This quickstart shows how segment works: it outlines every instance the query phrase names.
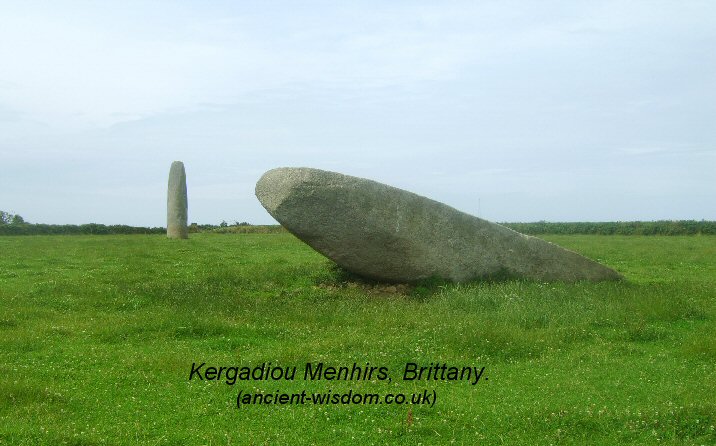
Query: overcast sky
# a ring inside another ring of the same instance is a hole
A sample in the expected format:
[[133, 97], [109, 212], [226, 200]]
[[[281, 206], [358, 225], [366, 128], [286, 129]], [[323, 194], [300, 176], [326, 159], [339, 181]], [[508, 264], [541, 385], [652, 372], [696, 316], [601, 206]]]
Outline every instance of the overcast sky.
[[310, 166], [368, 178], [406, 189], [494, 221], [596, 221], [678, 219], [716, 220], [716, 1], [694, 1], [476, 1], [454, 2], [417, 1], [305, 2], [283, 1], [0, 1], [0, 210], [18, 213], [30, 222], [165, 225], [167, 176], [172, 160], [183, 160], [187, 173], [190, 222], [218, 224], [221, 220], [275, 223], [254, 196], [254, 184], [264, 171], [279, 166]]

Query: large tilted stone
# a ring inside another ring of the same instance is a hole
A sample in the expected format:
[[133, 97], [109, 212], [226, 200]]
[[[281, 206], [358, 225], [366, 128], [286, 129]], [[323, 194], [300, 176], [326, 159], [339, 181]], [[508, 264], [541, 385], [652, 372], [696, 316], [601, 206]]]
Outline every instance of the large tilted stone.
[[466, 214], [446, 205], [407, 191], [369, 180], [311, 168], [278, 168], [266, 172], [256, 184], [256, 196], [272, 216], [297, 237], [347, 270], [369, 278], [397, 282], [409, 282], [434, 277], [460, 282], [480, 278], [503, 277], [517, 277], [548, 281], [613, 280], [621, 277], [617, 272], [578, 254], [537, 238], [524, 235], [500, 225]]
[[185, 169], [182, 161], [174, 161], [171, 166], [169, 174], [168, 184], [167, 205], [167, 237], [175, 239], [184, 239], [188, 238], [188, 230], [187, 226], [188, 214], [188, 206]]

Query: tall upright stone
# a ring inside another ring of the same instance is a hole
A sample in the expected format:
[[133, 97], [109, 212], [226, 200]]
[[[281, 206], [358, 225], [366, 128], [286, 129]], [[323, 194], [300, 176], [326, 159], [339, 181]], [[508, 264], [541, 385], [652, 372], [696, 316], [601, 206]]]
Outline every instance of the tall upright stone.
[[169, 174], [168, 184], [167, 205], [167, 237], [174, 239], [184, 239], [188, 238], [188, 229], [187, 225], [188, 217], [188, 206], [186, 180], [185, 168], [181, 161], [174, 161], [171, 166]]

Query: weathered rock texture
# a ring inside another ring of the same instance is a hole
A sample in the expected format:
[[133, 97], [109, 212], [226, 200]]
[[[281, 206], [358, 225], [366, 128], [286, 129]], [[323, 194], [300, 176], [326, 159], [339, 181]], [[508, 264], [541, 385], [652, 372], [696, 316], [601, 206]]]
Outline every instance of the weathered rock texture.
[[167, 207], [167, 237], [175, 239], [184, 239], [188, 238], [188, 230], [187, 226], [188, 214], [188, 206], [185, 169], [182, 161], [174, 161], [171, 166], [169, 174], [168, 184]]
[[369, 278], [395, 282], [411, 282], [426, 278], [436, 277], [458, 282], [481, 278], [516, 277], [552, 281], [609, 280], [622, 278], [617, 272], [578, 254], [542, 240], [521, 234], [505, 227], [467, 214], [441, 203], [400, 189], [369, 180], [311, 168], [278, 168], [266, 172], [256, 184], [256, 196], [271, 215], [292, 233], [318, 251], [349, 271]]

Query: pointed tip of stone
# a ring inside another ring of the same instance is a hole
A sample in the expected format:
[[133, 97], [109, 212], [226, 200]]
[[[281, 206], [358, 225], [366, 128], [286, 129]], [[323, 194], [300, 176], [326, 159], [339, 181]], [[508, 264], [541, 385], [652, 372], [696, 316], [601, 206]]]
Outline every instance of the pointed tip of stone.
[[266, 171], [257, 182], [255, 188], [255, 194], [262, 205], [272, 216], [276, 217], [275, 213], [277, 209], [284, 200], [293, 190], [296, 185], [306, 181], [310, 175], [321, 171], [317, 169], [298, 167], [279, 167]]
[[170, 172], [183, 171], [185, 170], [184, 165], [185, 164], [181, 161], [173, 161], [170, 167]]

